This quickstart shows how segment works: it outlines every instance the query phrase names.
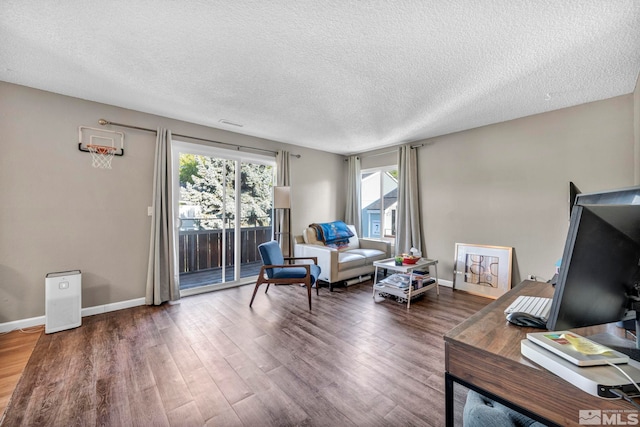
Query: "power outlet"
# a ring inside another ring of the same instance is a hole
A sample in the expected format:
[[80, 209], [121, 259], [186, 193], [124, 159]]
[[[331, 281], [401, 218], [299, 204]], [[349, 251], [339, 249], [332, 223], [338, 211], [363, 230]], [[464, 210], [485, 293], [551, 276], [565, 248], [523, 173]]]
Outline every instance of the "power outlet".
[[153, 216], [153, 208], [154, 207], [150, 206], [148, 208], [148, 216]]

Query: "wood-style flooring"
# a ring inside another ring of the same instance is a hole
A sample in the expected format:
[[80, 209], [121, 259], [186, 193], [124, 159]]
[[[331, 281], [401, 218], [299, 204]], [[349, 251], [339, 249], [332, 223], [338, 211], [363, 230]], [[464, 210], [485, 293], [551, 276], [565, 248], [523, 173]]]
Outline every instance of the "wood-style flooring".
[[[438, 297], [433, 289], [409, 308], [392, 300], [373, 301], [370, 282], [331, 291], [321, 287], [319, 297], [313, 293], [313, 310], [308, 309], [305, 289], [298, 286], [271, 286], [267, 295], [261, 288], [251, 310], [248, 306], [253, 286], [244, 286], [181, 299], [181, 304], [138, 307], [84, 318], [82, 327], [40, 337], [4, 415], [2, 426], [352, 426], [444, 426], [444, 333], [491, 301], [443, 287]], [[460, 392], [457, 407], [461, 407], [465, 395]], [[0, 353], [0, 365], [4, 365], [7, 355]]]
[[0, 414], [3, 413], [19, 380], [37, 342], [44, 330], [43, 326], [31, 328], [24, 331], [18, 330], [7, 333], [0, 334]]

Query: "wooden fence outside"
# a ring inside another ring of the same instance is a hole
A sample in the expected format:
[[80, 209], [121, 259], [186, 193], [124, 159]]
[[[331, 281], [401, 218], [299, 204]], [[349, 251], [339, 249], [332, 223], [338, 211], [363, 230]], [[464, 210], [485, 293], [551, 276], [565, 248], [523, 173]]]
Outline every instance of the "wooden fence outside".
[[[235, 230], [225, 230], [225, 248], [223, 248], [223, 232], [220, 228], [215, 230], [199, 230], [179, 231], [179, 273], [194, 272], [222, 267], [223, 249], [226, 253], [225, 266], [234, 265], [234, 248]], [[257, 246], [272, 239], [271, 226], [267, 227], [251, 227], [241, 228], [241, 264], [253, 262], [261, 260]]]

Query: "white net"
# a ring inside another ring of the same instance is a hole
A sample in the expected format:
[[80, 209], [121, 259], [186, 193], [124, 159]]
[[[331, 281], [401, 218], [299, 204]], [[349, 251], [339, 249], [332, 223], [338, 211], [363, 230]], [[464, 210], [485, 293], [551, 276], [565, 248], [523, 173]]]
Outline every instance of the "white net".
[[114, 147], [98, 145], [88, 144], [87, 147], [88, 151], [91, 153], [92, 159], [92, 165], [94, 168], [111, 169], [111, 162], [114, 156], [117, 149]]

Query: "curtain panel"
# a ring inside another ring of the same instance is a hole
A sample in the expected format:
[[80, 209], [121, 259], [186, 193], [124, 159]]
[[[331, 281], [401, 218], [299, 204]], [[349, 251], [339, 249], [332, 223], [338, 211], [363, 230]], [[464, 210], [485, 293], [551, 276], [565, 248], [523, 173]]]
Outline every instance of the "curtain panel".
[[345, 223], [354, 225], [359, 236], [363, 235], [360, 233], [361, 225], [361, 176], [361, 164], [359, 156], [351, 156], [347, 158], [348, 168], [346, 194], [346, 200]]
[[172, 302], [180, 299], [179, 282], [177, 271], [177, 262], [175, 253], [172, 193], [171, 162], [171, 130], [158, 128], [157, 132], [153, 189], [153, 214], [151, 220], [151, 232], [145, 303], [148, 305], [157, 305], [168, 301]]
[[[411, 248], [414, 247], [421, 251], [422, 231], [422, 227], [420, 215], [419, 180], [417, 164], [417, 150], [413, 148], [409, 145], [399, 147], [398, 158], [398, 194], [396, 244], [395, 245], [396, 254], [408, 253]], [[427, 255], [423, 252], [423, 256]]]

